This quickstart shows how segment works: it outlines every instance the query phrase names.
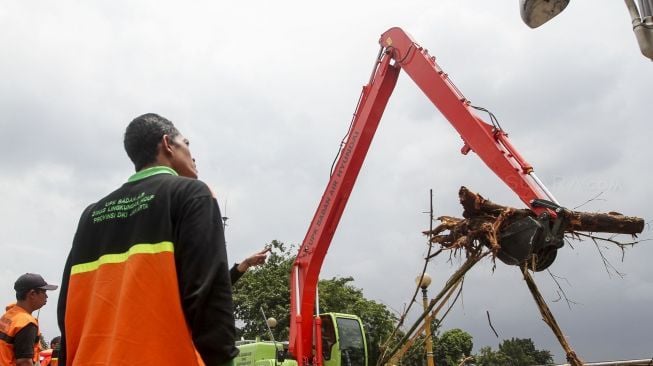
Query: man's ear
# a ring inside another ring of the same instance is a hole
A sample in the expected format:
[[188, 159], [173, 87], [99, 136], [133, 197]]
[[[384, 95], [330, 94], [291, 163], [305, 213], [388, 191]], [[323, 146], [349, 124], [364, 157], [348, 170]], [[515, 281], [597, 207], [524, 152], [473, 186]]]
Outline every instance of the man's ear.
[[169, 134], [165, 134], [162, 136], [161, 145], [162, 151], [168, 153], [172, 153], [172, 148], [173, 144], [172, 139]]

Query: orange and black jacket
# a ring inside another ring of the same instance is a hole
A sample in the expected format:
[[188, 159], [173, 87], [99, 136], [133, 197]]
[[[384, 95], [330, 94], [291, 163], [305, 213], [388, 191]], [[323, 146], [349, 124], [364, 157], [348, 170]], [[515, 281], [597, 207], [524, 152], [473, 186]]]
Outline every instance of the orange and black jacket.
[[[40, 333], [38, 329], [38, 321], [29, 312], [17, 305], [14, 304], [7, 306], [7, 311], [0, 319], [0, 366], [10, 366], [16, 364], [16, 359], [27, 358], [31, 358], [34, 362], [38, 361]], [[34, 331], [22, 334], [31, 334], [29, 343], [25, 342], [25, 349], [17, 350], [16, 345], [17, 337], [22, 330], [27, 331], [26, 327], [34, 327]]]
[[220, 211], [208, 187], [200, 181], [179, 176], [169, 167], [154, 167], [136, 173], [120, 188], [86, 209], [82, 215], [64, 271], [58, 307], [58, 316], [62, 339], [59, 361], [61, 365], [203, 365], [216, 366], [227, 363], [237, 355], [231, 284]]

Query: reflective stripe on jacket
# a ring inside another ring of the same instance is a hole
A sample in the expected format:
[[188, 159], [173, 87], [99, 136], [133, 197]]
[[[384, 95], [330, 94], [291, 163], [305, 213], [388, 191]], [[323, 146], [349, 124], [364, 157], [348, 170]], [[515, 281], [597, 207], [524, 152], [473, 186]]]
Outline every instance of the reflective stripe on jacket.
[[119, 365], [121, 359], [126, 360], [125, 365], [166, 365], [172, 363], [179, 365], [199, 365], [190, 333], [184, 318], [178, 291], [172, 243], [136, 244], [127, 252], [111, 257], [101, 257], [98, 262], [81, 264], [72, 267], [67, 298], [67, 311], [65, 321], [67, 359], [81, 365], [92, 364]]

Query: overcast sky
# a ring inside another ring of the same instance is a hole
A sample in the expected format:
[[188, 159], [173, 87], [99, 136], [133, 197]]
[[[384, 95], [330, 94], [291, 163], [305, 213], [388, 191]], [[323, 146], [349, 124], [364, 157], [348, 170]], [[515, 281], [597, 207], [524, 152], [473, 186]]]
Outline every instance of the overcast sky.
[[[273, 1], [225, 2], [203, 1], [36, 1], [4, 0], [0, 5], [0, 131], [0, 205], [0, 302], [14, 300], [13, 283], [22, 272], [37, 272], [57, 284], [82, 209], [124, 182], [134, 169], [122, 149], [122, 134], [127, 123], [136, 116], [151, 111], [171, 119], [189, 140], [203, 179], [217, 191], [223, 214], [229, 217], [226, 233], [230, 261], [238, 260], [274, 239], [293, 244], [301, 243], [326, 184], [332, 162], [379, 49], [378, 38], [389, 27], [400, 26], [429, 51], [469, 100], [494, 112], [516, 146], [563, 205], [571, 208], [602, 194], [581, 209], [589, 211], [614, 211], [651, 220], [651, 62], [640, 55], [623, 1], [572, 1], [565, 13], [535, 31], [520, 22], [518, 1]], [[322, 277], [351, 276], [367, 296], [400, 312], [409, 300], [427, 248], [421, 231], [428, 228], [429, 189], [433, 189], [436, 215], [461, 215], [456, 192], [462, 184], [501, 204], [521, 206], [520, 200], [473, 154], [460, 156], [461, 139], [406, 75], [401, 75], [323, 266]], [[567, 280], [560, 282], [573, 305], [558, 300], [557, 286], [546, 273], [534, 276], [576, 353], [586, 361], [650, 358], [653, 321], [653, 243], [645, 242], [625, 252], [609, 246], [603, 253], [625, 277], [608, 274], [593, 242], [576, 242], [561, 249], [551, 271]], [[473, 335], [475, 350], [511, 337], [532, 338], [538, 348], [552, 350], [558, 362], [564, 360], [562, 349], [541, 318], [517, 268], [498, 263], [494, 273], [489, 261], [474, 268], [466, 279], [463, 299], [444, 323], [444, 329], [461, 328]], [[443, 257], [429, 263], [433, 295], [460, 263]], [[42, 331], [48, 340], [56, 335], [56, 290], [40, 313]], [[486, 311], [490, 311], [498, 339], [487, 324]], [[652, 238], [650, 223], [641, 238]]]

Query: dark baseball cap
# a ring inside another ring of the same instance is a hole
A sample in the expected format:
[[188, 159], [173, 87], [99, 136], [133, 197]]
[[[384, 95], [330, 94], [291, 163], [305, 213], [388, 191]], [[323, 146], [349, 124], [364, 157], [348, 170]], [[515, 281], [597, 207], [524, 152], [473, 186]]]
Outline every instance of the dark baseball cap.
[[32, 273], [25, 273], [18, 278], [15, 283], [14, 288], [17, 292], [26, 291], [34, 289], [55, 290], [59, 287], [56, 285], [48, 284], [41, 275]]

